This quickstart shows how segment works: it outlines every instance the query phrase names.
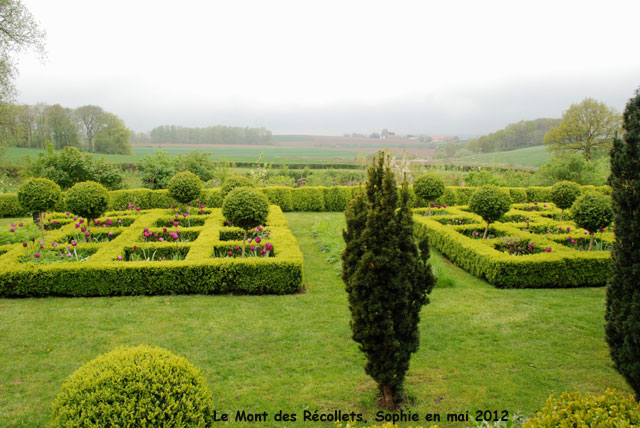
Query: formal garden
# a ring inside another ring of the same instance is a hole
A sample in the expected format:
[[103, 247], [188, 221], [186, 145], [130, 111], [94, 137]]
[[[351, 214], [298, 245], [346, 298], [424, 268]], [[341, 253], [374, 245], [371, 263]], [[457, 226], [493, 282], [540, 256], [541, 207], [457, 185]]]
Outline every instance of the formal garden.
[[637, 345], [635, 338], [637, 290], [637, 127], [627, 126], [626, 140], [613, 143], [611, 186], [593, 187], [562, 181], [548, 188], [449, 187], [435, 174], [421, 175], [409, 187], [405, 175], [395, 176], [387, 152], [377, 153], [362, 187], [254, 187], [248, 180], [232, 177], [217, 189], [203, 189], [199, 177], [187, 171], [172, 176], [166, 190], [108, 191], [95, 181], [79, 182], [63, 192], [57, 184], [43, 177], [26, 180], [16, 194], [1, 195], [0, 287], [0, 427], [61, 427], [358, 426], [525, 426], [639, 426]]

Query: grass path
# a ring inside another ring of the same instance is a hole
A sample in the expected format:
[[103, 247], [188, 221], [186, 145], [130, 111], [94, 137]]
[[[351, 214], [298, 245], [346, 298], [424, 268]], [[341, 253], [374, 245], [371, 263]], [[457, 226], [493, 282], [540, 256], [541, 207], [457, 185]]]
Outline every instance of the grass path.
[[[304, 254], [306, 293], [288, 296], [178, 296], [79, 298], [0, 299], [0, 427], [46, 427], [51, 403], [65, 378], [83, 364], [116, 346], [146, 344], [163, 347], [184, 356], [201, 369], [212, 390], [217, 410], [234, 414], [236, 410], [274, 414], [279, 410], [298, 413], [297, 423], [258, 423], [254, 426], [324, 426], [301, 421], [304, 410], [363, 412], [371, 423], [375, 410], [375, 383], [363, 373], [364, 359], [350, 337], [348, 305], [339, 274], [315, 242], [310, 227], [316, 216], [329, 219], [337, 224], [333, 239], [340, 239], [341, 213], [290, 213], [286, 216]], [[629, 391], [622, 378], [613, 370], [604, 338], [604, 289], [529, 290], [498, 290], [439, 259], [455, 282], [452, 288], [436, 289], [422, 315], [420, 351], [413, 357], [406, 386], [413, 403], [408, 409], [417, 412], [471, 412], [482, 409], [532, 412], [542, 406], [549, 393], [567, 390], [602, 391], [610, 386]], [[247, 426], [244, 422], [229, 426]]]

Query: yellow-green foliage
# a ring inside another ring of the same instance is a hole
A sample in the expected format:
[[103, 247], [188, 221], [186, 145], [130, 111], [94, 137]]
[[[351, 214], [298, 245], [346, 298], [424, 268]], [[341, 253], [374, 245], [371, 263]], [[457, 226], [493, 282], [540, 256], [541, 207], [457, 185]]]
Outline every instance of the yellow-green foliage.
[[[468, 211], [468, 207], [447, 207], [445, 215], [441, 215], [436, 211], [433, 216], [422, 216], [423, 209], [415, 210], [414, 220], [417, 226], [423, 228], [429, 237], [429, 242], [458, 266], [500, 288], [557, 288], [605, 285], [610, 274], [610, 253], [606, 251], [579, 251], [561, 244], [570, 236], [580, 237], [584, 235], [585, 230], [578, 227], [575, 223], [569, 221], [559, 222], [542, 216], [545, 214], [559, 214], [559, 210], [549, 203], [542, 211], [529, 211], [524, 209], [527, 204], [515, 205], [503, 218], [524, 219], [514, 223], [494, 222], [489, 229], [489, 233], [497, 237], [485, 240], [469, 238], [462, 233], [473, 230], [483, 232], [485, 225], [481, 217]], [[551, 252], [543, 251], [535, 254], [518, 256], [507, 254], [495, 248], [502, 240], [496, 235], [516, 237], [533, 242], [536, 249], [544, 250], [551, 247]], [[466, 225], [444, 225], [454, 219], [466, 219]], [[611, 232], [604, 232], [599, 238], [610, 243], [613, 237]], [[545, 230], [556, 231], [559, 227], [563, 227], [563, 233], [547, 234]], [[571, 232], [566, 232], [566, 226], [571, 228]], [[529, 218], [529, 225], [523, 220]]]
[[[314, 187], [291, 188], [282, 186], [273, 186], [257, 189], [269, 197], [270, 203], [281, 206], [284, 211], [340, 211], [342, 196], [327, 196], [335, 193], [332, 189], [343, 189], [344, 195], [351, 197], [358, 186]], [[179, 203], [170, 197], [167, 190], [132, 189], [113, 191], [109, 192], [111, 200], [108, 209], [115, 210], [125, 210], [130, 203], [143, 209], [168, 208]], [[509, 193], [513, 202], [550, 202], [550, 187], [512, 188], [504, 187], [505, 191]], [[470, 197], [477, 188], [473, 187], [446, 187], [443, 195], [434, 202], [438, 204], [457, 205], [467, 205]], [[0, 217], [11, 217], [22, 216], [29, 213], [18, 203], [16, 194], [0, 194]], [[218, 208], [222, 206], [222, 191], [219, 187], [211, 189], [203, 189], [201, 193], [201, 200], [207, 207]], [[610, 194], [612, 189], [608, 186], [583, 186], [582, 193], [587, 189], [595, 190], [604, 194]], [[65, 211], [64, 193], [54, 208], [55, 211]], [[416, 198], [411, 186], [410, 188], [412, 206]]]
[[54, 403], [50, 428], [154, 427], [197, 428], [211, 427], [213, 418], [213, 398], [201, 373], [185, 359], [163, 349], [144, 346], [118, 348], [91, 361], [74, 372], [64, 383]]
[[292, 197], [293, 199], [293, 211], [325, 211], [324, 195], [323, 188], [319, 187], [301, 187], [293, 189]]
[[32, 178], [23, 183], [19, 189], [17, 194], [20, 205], [27, 211], [36, 213], [45, 212], [51, 209], [55, 206], [61, 195], [61, 189], [56, 183], [51, 180], [44, 178]]
[[635, 427], [640, 426], [640, 406], [632, 397], [612, 389], [608, 389], [604, 394], [581, 394], [577, 392], [563, 393], [558, 397], [551, 395], [547, 401], [544, 408], [534, 417], [524, 424], [522, 428], [562, 428], [585, 427], [612, 428]]
[[167, 185], [169, 196], [184, 204], [199, 199], [202, 187], [202, 183], [199, 177], [195, 174], [189, 171], [184, 171], [176, 174], [170, 179]]
[[[178, 294], [196, 293], [201, 294], [227, 293], [264, 294], [283, 294], [296, 292], [302, 286], [302, 255], [295, 239], [289, 230], [281, 208], [271, 205], [265, 228], [271, 232], [268, 240], [274, 247], [274, 257], [226, 258], [214, 257], [215, 249], [229, 249], [236, 245], [243, 245], [241, 240], [224, 240], [220, 233], [233, 228], [223, 227], [224, 219], [220, 209], [212, 209], [210, 214], [191, 216], [193, 222], [198, 221], [202, 226], [178, 227], [184, 233], [199, 234], [195, 240], [178, 244], [181, 252], [186, 252], [186, 259], [178, 261], [119, 261], [117, 257], [132, 253], [133, 245], [150, 253], [157, 250], [159, 255], [173, 251], [177, 245], [173, 242], [144, 242], [143, 229], [160, 233], [163, 225], [173, 218], [173, 211], [168, 209], [144, 210], [139, 213], [128, 211], [106, 213], [114, 223], [117, 217], [132, 225], [128, 227], [100, 228], [100, 231], [112, 231], [117, 237], [108, 243], [78, 243], [76, 249], [94, 252], [88, 260], [42, 264], [20, 261], [26, 251], [20, 243], [2, 247], [8, 250], [0, 256], [0, 296], [46, 296], [50, 295], [81, 296]], [[44, 244], [45, 248], [52, 248], [51, 243], [55, 241], [61, 247], [67, 246], [77, 232], [72, 221], [57, 230], [48, 231]]]

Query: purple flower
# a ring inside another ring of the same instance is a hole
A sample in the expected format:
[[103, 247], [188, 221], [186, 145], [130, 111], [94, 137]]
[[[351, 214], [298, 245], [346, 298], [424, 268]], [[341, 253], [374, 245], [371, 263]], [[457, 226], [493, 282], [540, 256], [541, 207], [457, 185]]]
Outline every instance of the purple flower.
[[136, 211], [139, 212], [140, 211], [140, 207], [136, 207]]
[[73, 218], [74, 221], [77, 221], [78, 219], [77, 215], [76, 217], [75, 215]]
[[78, 243], [74, 240], [73, 239], [70, 243], [71, 245], [75, 247], [77, 244]]
[[543, 207], [546, 208], [547, 206], [547, 204], [544, 204]]
[[80, 224], [84, 223], [85, 220], [81, 218], [80, 217], [79, 222]]
[[567, 236], [567, 240], [571, 240], [571, 237], [569, 236]]
[[563, 230], [561, 226], [559, 227], [559, 231], [562, 231]]
[[87, 228], [86, 227], [82, 227], [81, 230], [81, 232], [86, 232], [87, 230]]
[[119, 255], [118, 258], [119, 261], [122, 261], [123, 259], [122, 255]]
[[568, 232], [571, 230], [569, 226], [568, 225], [566, 229], [567, 231]]
[[585, 230], [584, 233], [585, 234], [589, 233]]
[[247, 242], [250, 243], [252, 242], [252, 238], [248, 238]]
[[11, 223], [11, 227], [14, 227], [15, 229], [16, 225], [15, 223]]
[[233, 255], [233, 251], [229, 250], [231, 251], [228, 251], [228, 255], [231, 256]]
[[537, 202], [533, 202], [535, 203], [533, 204], [537, 206], [539, 204]]
[[263, 229], [261, 226], [257, 226], [257, 230], [260, 231], [264, 230]]
[[255, 246], [251, 245], [253, 246], [250, 246], [250, 250], [253, 251], [255, 251]]
[[70, 212], [65, 212], [65, 215], [68, 216], [70, 215]]
[[533, 241], [532, 243], [531, 241], [529, 244], [529, 247], [533, 247], [534, 245]]
[[178, 222], [174, 222], [173, 225], [174, 227], [178, 227], [179, 225], [179, 223]]
[[54, 247], [54, 248], [58, 246], [56, 245], [58, 245], [55, 241], [51, 243], [52, 247]]
[[90, 232], [86, 232], [85, 235], [85, 237], [89, 237], [91, 235]]
[[234, 250], [238, 251], [240, 248], [237, 244], [234, 248]]
[[134, 245], [133, 248], [134, 251], [137, 250], [137, 246]]
[[261, 238], [260, 237], [256, 237], [255, 240], [256, 243], [260, 243], [261, 242]]
[[15, 230], [16, 229], [12, 228], [11, 227], [10, 232], [15, 232]]
[[576, 244], [576, 240], [572, 239], [571, 242], [572, 244]]
[[176, 219], [179, 218], [179, 214], [177, 213], [175, 213], [175, 217]]
[[107, 224], [104, 224], [104, 223], [100, 226], [103, 228], [107, 227]]
[[76, 230], [77, 229], [81, 226], [77, 223], [75, 225]]
[[606, 229], [602, 228], [598, 230], [601, 232], [604, 232], [605, 230]]
[[271, 251], [273, 248], [272, 244], [271, 243], [267, 243], [266, 242], [265, 247], [267, 251]]
[[550, 247], [548, 247], [544, 250], [547, 252], [551, 252], [552, 250], [552, 248]]
[[189, 202], [188, 201], [187, 206], [191, 206], [191, 203]]
[[23, 244], [23, 248], [24, 246], [25, 248], [29, 245], [28, 244], [27, 242], [23, 242], [22, 246]]
[[162, 237], [161, 236], [158, 240], [160, 241], [158, 242], [164, 242], [164, 238]]
[[21, 222], [19, 223], [18, 224], [19, 227], [23, 227], [23, 223]]
[[447, 204], [444, 204], [443, 207], [446, 208], [447, 208]]
[[143, 231], [144, 232], [149, 232], [149, 228], [147, 227], [145, 227]]
[[108, 236], [112, 237], [110, 236], [113, 236], [113, 232], [109, 232], [108, 235]]
[[41, 256], [39, 252], [34, 254], [34, 258], [40, 258], [40, 256]]
[[260, 250], [260, 255], [263, 256], [266, 254], [266, 251], [263, 249]]

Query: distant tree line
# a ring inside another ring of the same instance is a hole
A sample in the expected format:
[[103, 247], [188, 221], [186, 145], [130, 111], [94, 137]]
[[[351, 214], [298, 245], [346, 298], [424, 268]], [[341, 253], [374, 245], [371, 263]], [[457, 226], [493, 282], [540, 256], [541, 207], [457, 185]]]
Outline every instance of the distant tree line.
[[164, 125], [153, 128], [149, 134], [143, 133], [138, 133], [133, 136], [133, 142], [139, 143], [166, 144], [220, 144], [243, 145], [259, 145], [272, 143], [272, 132], [262, 127], [258, 128], [219, 126], [204, 127], [202, 128], [193, 128], [171, 125]]
[[555, 119], [541, 118], [536, 120], [526, 121], [521, 121], [517, 123], [509, 125], [505, 128], [485, 136], [469, 140], [466, 144], [466, 149], [474, 153], [487, 153], [501, 151], [507, 151], [527, 147], [542, 145], [546, 134], [552, 128], [560, 123], [562, 119]]
[[130, 131], [119, 117], [114, 114], [104, 111], [101, 107], [90, 105], [79, 107], [75, 109], [65, 108], [58, 104], [52, 105], [43, 104], [31, 105], [19, 105], [4, 103], [0, 105], [0, 142], [6, 146], [45, 149], [47, 142], [51, 143], [55, 149], [62, 149], [66, 147], [75, 147], [90, 152], [110, 154], [131, 154]]

